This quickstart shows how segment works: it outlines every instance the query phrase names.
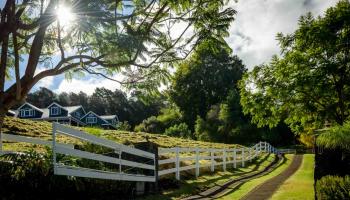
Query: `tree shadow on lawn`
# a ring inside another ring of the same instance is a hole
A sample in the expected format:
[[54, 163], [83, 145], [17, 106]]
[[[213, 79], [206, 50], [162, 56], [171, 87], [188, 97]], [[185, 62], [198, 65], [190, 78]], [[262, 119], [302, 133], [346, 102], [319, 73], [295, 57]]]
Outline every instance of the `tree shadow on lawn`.
[[[221, 175], [216, 178], [209, 179], [204, 177], [200, 178], [204, 181], [198, 182], [194, 181], [194, 182], [189, 183], [185, 181], [181, 181], [181, 187], [172, 191], [168, 193], [163, 194], [146, 197], [146, 199], [165, 199], [163, 200], [171, 199], [174, 197], [184, 197], [192, 195], [197, 194], [208, 189], [212, 187], [225, 185], [224, 184], [226, 183], [218, 184], [216, 182], [223, 179], [228, 179], [233, 176], [242, 176], [253, 172], [257, 170], [261, 164], [265, 162], [270, 156], [270, 154], [266, 154], [265, 156], [259, 159], [257, 158], [253, 159], [252, 162], [247, 162], [245, 168], [247, 168], [252, 165], [256, 165], [253, 168], [248, 171], [244, 171], [243, 172], [242, 167], [234, 169], [231, 165], [229, 171], [233, 172], [233, 174], [225, 174]], [[185, 172], [184, 178], [189, 179], [195, 179], [195, 177], [193, 173], [187, 172]], [[213, 175], [216, 173], [207, 172], [202, 174], [204, 175]], [[220, 172], [215, 172], [218, 173], [222, 173]]]
[[[236, 191], [241, 188], [242, 185], [246, 182], [248, 181], [245, 180], [241, 180], [236, 182], [239, 184], [234, 184], [230, 187], [226, 188], [231, 190], [230, 191], [230, 192], [225, 193], [219, 196], [216, 196], [216, 198], [219, 198], [225, 196], [230, 195]], [[282, 160], [283, 161], [279, 163], [281, 164], [276, 165], [276, 167], [272, 170], [266, 173], [261, 174], [257, 176], [252, 179], [251, 180], [259, 178], [263, 176], [269, 175], [271, 173], [276, 169], [283, 165], [287, 162], [288, 159], [283, 155]]]

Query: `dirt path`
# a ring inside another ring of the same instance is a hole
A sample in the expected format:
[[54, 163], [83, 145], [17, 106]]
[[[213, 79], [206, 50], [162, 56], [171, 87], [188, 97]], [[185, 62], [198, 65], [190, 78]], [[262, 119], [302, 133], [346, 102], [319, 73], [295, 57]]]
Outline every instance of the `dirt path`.
[[227, 182], [221, 185], [218, 185], [200, 193], [200, 194], [184, 198], [184, 199], [181, 200], [203, 200], [216, 199], [221, 196], [228, 191], [231, 191], [243, 184], [243, 183], [247, 181], [264, 175], [265, 174], [269, 173], [271, 171], [277, 166], [279, 162], [279, 158], [276, 156], [275, 160], [267, 166], [264, 170], [255, 172], [248, 173], [240, 177]]
[[282, 183], [286, 180], [293, 174], [297, 171], [301, 164], [303, 159], [303, 155], [295, 155], [292, 162], [288, 168], [280, 174], [266, 181], [260, 185], [256, 187], [241, 199], [242, 200], [264, 200], [269, 199]]

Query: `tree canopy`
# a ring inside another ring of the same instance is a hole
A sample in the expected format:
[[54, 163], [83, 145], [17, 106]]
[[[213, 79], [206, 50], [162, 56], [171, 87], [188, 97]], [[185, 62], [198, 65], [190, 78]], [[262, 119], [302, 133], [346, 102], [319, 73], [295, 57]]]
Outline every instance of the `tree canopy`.
[[240, 59], [236, 56], [231, 55], [231, 50], [226, 43], [218, 43], [212, 40], [207, 40], [200, 44], [193, 55], [187, 60], [180, 64], [173, 78], [170, 93], [171, 98], [184, 114], [185, 120], [192, 129], [193, 127], [197, 116], [204, 118], [212, 106], [225, 100], [227, 96], [232, 89], [236, 88], [236, 84], [241, 78], [245, 68]]
[[[65, 73], [68, 78], [76, 74], [82, 75], [87, 73], [101, 76], [129, 86], [138, 86], [142, 89], [146, 89], [159, 86], [159, 82], [163, 81], [167, 76], [167, 67], [177, 61], [186, 58], [197, 44], [208, 38], [223, 42], [222, 36], [227, 35], [227, 31], [235, 13], [233, 9], [224, 7], [227, 1], [223, 0], [212, 1], [208, 0], [191, 1], [187, 0], [159, 0], [129, 0], [125, 1], [105, 0], [67, 0], [63, 1], [53, 0], [7, 0], [0, 12], [0, 41], [1, 49], [0, 72], [0, 112], [1, 116], [16, 103], [24, 100], [27, 94], [37, 82], [45, 77]], [[10, 80], [10, 69], [14, 69], [16, 83], [5, 89], [5, 81]], [[68, 18], [64, 15], [72, 16], [69, 24], [60, 22], [59, 18]], [[115, 74], [121, 74], [125, 77], [121, 80], [113, 78]], [[20, 71], [21, 61], [25, 69]], [[37, 73], [40, 66], [42, 70]]]
[[296, 133], [307, 132], [322, 127], [326, 122], [341, 125], [349, 117], [350, 101], [350, 1], [343, 0], [337, 3], [337, 5], [328, 9], [323, 17], [314, 17], [309, 13], [301, 17], [299, 21], [299, 27], [294, 33], [285, 35], [281, 33], [277, 35], [281, 50], [281, 56], [274, 56], [269, 64], [264, 64], [256, 67], [250, 72], [246, 74], [240, 84], [241, 102], [244, 113], [252, 115], [252, 121], [260, 126], [267, 126], [274, 127], [283, 119]]

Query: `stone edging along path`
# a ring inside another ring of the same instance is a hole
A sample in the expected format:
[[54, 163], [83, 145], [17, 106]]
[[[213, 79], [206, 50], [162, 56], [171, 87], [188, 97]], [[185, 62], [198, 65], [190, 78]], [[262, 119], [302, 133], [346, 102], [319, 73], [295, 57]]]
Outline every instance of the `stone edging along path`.
[[264, 175], [272, 171], [281, 162], [279, 162], [281, 158], [277, 156], [276, 156], [273, 162], [272, 162], [266, 167], [262, 170], [257, 172], [253, 172], [243, 175], [238, 178], [229, 181], [221, 185], [215, 186], [207, 190], [200, 193], [200, 194], [184, 198], [183, 200], [192, 200], [215, 199], [231, 191], [245, 182], [250, 180]]
[[268, 180], [256, 187], [252, 190], [246, 195], [242, 198], [240, 199], [243, 200], [262, 200], [269, 199], [282, 183], [286, 180], [297, 171], [301, 164], [303, 159], [303, 155], [295, 155], [292, 162], [288, 167], [288, 168], [278, 175]]

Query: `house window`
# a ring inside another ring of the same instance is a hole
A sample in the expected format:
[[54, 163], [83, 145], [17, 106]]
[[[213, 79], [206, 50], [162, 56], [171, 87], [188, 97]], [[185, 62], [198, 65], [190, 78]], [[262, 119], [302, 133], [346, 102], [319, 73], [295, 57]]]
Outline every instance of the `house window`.
[[78, 119], [79, 118], [81, 117], [80, 112], [76, 112], [75, 115]]
[[34, 115], [34, 113], [33, 109], [24, 109], [20, 111], [21, 118], [22, 117], [30, 117]]
[[57, 107], [51, 107], [51, 115], [59, 115], [59, 108]]
[[96, 123], [97, 122], [97, 118], [95, 117], [87, 117], [86, 119], [87, 123]]

